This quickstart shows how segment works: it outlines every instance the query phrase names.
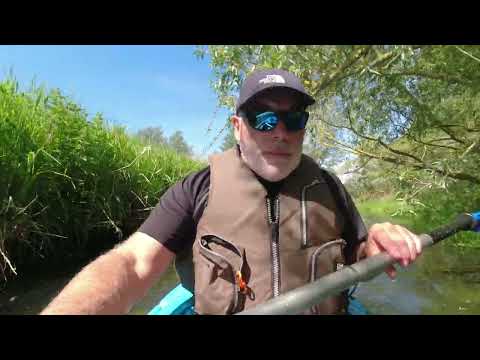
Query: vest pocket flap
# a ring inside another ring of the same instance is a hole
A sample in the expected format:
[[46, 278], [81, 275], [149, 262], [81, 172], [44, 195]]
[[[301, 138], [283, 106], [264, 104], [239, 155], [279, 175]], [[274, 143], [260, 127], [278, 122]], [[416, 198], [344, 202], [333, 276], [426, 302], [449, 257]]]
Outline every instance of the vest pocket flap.
[[199, 251], [203, 256], [217, 265], [224, 270], [228, 268], [231, 268], [233, 272], [241, 271], [243, 265], [244, 255], [244, 249], [232, 243], [213, 235], [206, 235], [201, 237]]

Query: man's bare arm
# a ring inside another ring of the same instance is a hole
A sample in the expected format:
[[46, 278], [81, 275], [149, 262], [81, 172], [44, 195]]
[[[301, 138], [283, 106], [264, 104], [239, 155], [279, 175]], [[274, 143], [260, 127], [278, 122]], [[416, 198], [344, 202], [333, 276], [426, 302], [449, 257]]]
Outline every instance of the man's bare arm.
[[137, 231], [127, 240], [92, 262], [73, 278], [61, 292], [41, 313], [42, 315], [63, 314], [125, 314], [129, 312], [133, 305], [143, 297], [168, 267], [174, 256], [172, 252], [150, 236]]

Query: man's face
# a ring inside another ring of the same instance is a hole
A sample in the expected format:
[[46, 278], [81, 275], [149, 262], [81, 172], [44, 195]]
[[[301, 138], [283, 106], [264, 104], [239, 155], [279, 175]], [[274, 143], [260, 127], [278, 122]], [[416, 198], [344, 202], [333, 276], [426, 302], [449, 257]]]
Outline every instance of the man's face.
[[[259, 131], [251, 127], [248, 123], [247, 119], [237, 116], [233, 116], [232, 121], [234, 128], [235, 137], [240, 146], [241, 151], [241, 155], [246, 164], [259, 176], [269, 181], [278, 181], [283, 179], [289, 175], [300, 163], [303, 142], [305, 130], [301, 130], [293, 132], [287, 131], [284, 121], [280, 121], [272, 131], [264, 132]], [[267, 108], [273, 111], [283, 111], [298, 110], [298, 102], [297, 98], [287, 93], [280, 92], [257, 98], [253, 107], [257, 106], [263, 109]]]

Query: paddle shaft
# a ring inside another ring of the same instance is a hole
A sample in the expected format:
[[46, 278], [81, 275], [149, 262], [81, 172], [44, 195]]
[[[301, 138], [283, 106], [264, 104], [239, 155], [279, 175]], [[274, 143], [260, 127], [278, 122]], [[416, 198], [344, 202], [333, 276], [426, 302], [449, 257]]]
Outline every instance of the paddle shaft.
[[[270, 300], [251, 309], [235, 314], [239, 315], [281, 315], [298, 314], [315, 305], [320, 303], [327, 298], [349, 288], [355, 284], [362, 281], [368, 281], [382, 273], [387, 267], [397, 262], [391, 256], [384, 252], [381, 253], [348, 266], [344, 266], [341, 270], [334, 272], [306, 285], [280, 295]], [[468, 214], [461, 214], [456, 221], [451, 224], [437, 229], [428, 234], [423, 234], [419, 236], [422, 244], [422, 248], [428, 247], [462, 230], [468, 230], [476, 228], [478, 224], [474, 217]]]

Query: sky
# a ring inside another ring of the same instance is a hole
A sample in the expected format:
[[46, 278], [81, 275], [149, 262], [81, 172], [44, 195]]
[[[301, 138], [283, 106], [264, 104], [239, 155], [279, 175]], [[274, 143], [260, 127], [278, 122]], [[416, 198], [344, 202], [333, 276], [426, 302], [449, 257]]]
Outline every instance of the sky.
[[22, 87], [29, 87], [32, 81], [49, 89], [58, 88], [88, 112], [89, 117], [101, 112], [109, 122], [123, 126], [131, 133], [148, 126], [161, 126], [165, 135], [169, 136], [177, 130], [182, 131], [185, 139], [197, 156], [203, 157], [217, 150], [221, 144], [223, 135], [211, 145], [219, 131], [223, 127], [230, 112], [224, 108], [217, 109], [217, 98], [210, 84], [213, 74], [209, 64], [209, 58], [199, 59], [194, 55], [195, 46], [177, 45], [126, 46], [88, 45], [0, 45], [0, 80], [4, 80], [11, 71]]

